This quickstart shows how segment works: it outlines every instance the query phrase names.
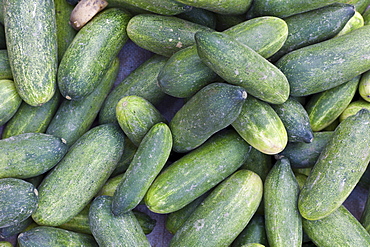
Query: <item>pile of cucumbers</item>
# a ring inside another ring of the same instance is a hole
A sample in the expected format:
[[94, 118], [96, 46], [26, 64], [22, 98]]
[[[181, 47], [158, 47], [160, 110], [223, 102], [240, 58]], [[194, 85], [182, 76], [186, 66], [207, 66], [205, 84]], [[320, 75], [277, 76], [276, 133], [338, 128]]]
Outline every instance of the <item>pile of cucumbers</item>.
[[[0, 0], [0, 246], [33, 246], [151, 246], [148, 236], [153, 230], [157, 221], [139, 208], [145, 207], [153, 214], [163, 215], [166, 228], [172, 235], [168, 245], [172, 247], [264, 246], [279, 247], [297, 247], [370, 246], [370, 199], [358, 206], [361, 210], [360, 214], [349, 211], [344, 205], [350, 194], [359, 186], [367, 192], [370, 185], [370, 31], [370, 0], [326, 1], [268, 0], [108, 0], [103, 2], [87, 0]], [[121, 80], [123, 48], [129, 42], [151, 55]], [[95, 14], [84, 13], [89, 21], [76, 27], [71, 14], [77, 6], [82, 14], [82, 5]]]

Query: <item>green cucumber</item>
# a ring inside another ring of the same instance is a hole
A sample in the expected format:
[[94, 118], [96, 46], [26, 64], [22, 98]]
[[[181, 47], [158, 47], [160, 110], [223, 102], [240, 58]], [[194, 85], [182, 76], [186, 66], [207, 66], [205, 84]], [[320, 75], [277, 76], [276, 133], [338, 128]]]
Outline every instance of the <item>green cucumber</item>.
[[33, 228], [18, 235], [17, 240], [20, 247], [30, 247], [43, 246], [64, 247], [69, 246], [92, 247], [98, 247], [98, 245], [93, 237], [93, 236], [87, 234], [79, 233], [63, 229], [47, 226], [38, 226]]
[[169, 57], [178, 51], [194, 44], [194, 34], [199, 31], [214, 31], [208, 27], [198, 24], [173, 16], [166, 16], [151, 14], [141, 14], [133, 17], [129, 22], [127, 28], [127, 34], [132, 41], [139, 46], [145, 49], [166, 57]]
[[0, 79], [13, 79], [13, 75], [11, 69], [7, 50], [3, 49], [1, 50], [0, 51]]
[[0, 241], [0, 246], [3, 247], [13, 247], [13, 244], [7, 241]]
[[278, 60], [275, 64], [285, 75], [290, 83], [291, 96], [304, 96], [324, 91], [344, 83], [361, 74], [370, 69], [370, 44], [368, 41], [370, 37], [370, 26], [363, 26], [347, 34], [324, 41], [298, 49], [287, 54]]
[[103, 11], [98, 14], [77, 33], [75, 37], [66, 50], [58, 68], [58, 85], [61, 93], [67, 100], [78, 100], [83, 98], [92, 93], [104, 76], [110, 65], [128, 39], [126, 28], [131, 15], [127, 12], [115, 8], [111, 8]]
[[210, 28], [215, 29], [216, 25], [216, 16], [214, 12], [201, 8], [192, 7], [191, 10], [181, 13], [177, 15], [176, 16], [182, 19], [186, 20], [209, 27]]
[[21, 179], [15, 178], [0, 178], [0, 209], [1, 207], [0, 216], [0, 228], [9, 226], [17, 224], [27, 219], [36, 210], [38, 201], [38, 193], [36, 188], [30, 183]]
[[358, 86], [360, 78], [361, 77], [357, 76], [349, 81], [340, 85], [317, 94], [313, 95], [308, 101], [305, 106], [308, 114], [310, 123], [313, 131], [320, 131], [329, 126], [332, 122], [336, 120], [347, 107], [353, 99], [354, 96], [357, 91]]
[[146, 246], [151, 246], [138, 221], [132, 211], [129, 211], [124, 214], [117, 216], [112, 213], [112, 198], [108, 196], [100, 196], [95, 198], [90, 207], [89, 214], [89, 222], [91, 231], [99, 246], [128, 246], [126, 247], [135, 246], [139, 247]]
[[[217, 133], [198, 148], [185, 155], [170, 165], [155, 179], [144, 198], [144, 202], [151, 211], [158, 213], [168, 213], [173, 212], [182, 208], [197, 198], [220, 182], [239, 168], [244, 162], [248, 155], [249, 146], [234, 130], [226, 130]], [[227, 159], [227, 165], [224, 164]]]
[[109, 196], [113, 197], [114, 194], [117, 187], [120, 183], [123, 178], [125, 173], [121, 173], [121, 174], [114, 176], [108, 179], [105, 184], [104, 184], [99, 192], [98, 192], [96, 196], [106, 195]]
[[218, 131], [230, 125], [238, 116], [241, 110], [242, 105], [247, 97], [247, 94], [243, 88], [238, 86], [222, 83], [215, 82], [204, 87], [188, 100], [176, 113], [169, 124], [173, 137], [173, 151], [181, 153], [186, 152], [194, 149], [203, 143], [212, 135]]
[[33, 223], [32, 217], [28, 217], [28, 218], [24, 220], [11, 225], [6, 227], [1, 227], [0, 230], [0, 238], [4, 238], [3, 239], [11, 237], [20, 233], [26, 230], [27, 227]]
[[361, 75], [360, 81], [358, 87], [358, 92], [362, 98], [363, 99], [366, 101], [370, 102], [370, 70], [365, 72]]
[[132, 211], [139, 223], [145, 235], [149, 234], [153, 231], [155, 226], [156, 226], [157, 221], [154, 219], [153, 219], [147, 214], [138, 210], [134, 209]]
[[364, 19], [364, 25], [369, 25], [370, 21], [370, 9], [366, 9], [366, 10], [362, 15]]
[[[3, 10], [1, 7], [0, 12], [0, 49], [6, 49], [6, 42], [4, 26], [2, 22], [3, 22]], [[2, 5], [2, 0], [0, 1], [1, 3]]]
[[129, 165], [133, 158], [133, 157], [137, 150], [137, 146], [132, 143], [129, 138], [125, 135], [124, 148], [122, 156], [116, 167], [114, 171], [112, 172], [111, 177], [118, 176], [116, 175], [124, 173], [124, 171], [126, 171]]
[[138, 147], [146, 134], [149, 130], [154, 124], [162, 122], [166, 122], [166, 120], [158, 110], [148, 101], [144, 98], [139, 96], [132, 95], [123, 97], [117, 104], [116, 109], [116, 115], [118, 123], [128, 138]]
[[284, 103], [276, 105], [271, 105], [283, 123], [286, 129], [288, 136], [288, 142], [304, 142], [308, 143], [312, 142], [313, 136], [313, 131], [311, 127], [310, 120], [308, 114], [306, 110], [295, 98], [289, 97]]
[[122, 132], [118, 126], [108, 124], [95, 127], [87, 132], [74, 143], [63, 158], [53, 170], [44, 179], [38, 188], [39, 190], [39, 202], [37, 210], [32, 215], [35, 222], [40, 225], [58, 226], [68, 221], [81, 211], [102, 187], [114, 169], [122, 154], [124, 138]]
[[201, 8], [217, 13], [227, 15], [235, 15], [244, 14], [248, 10], [252, 3], [252, 0], [221, 0], [217, 1], [209, 0], [177, 0], [178, 2], [195, 7], [200, 8]]
[[61, 103], [47, 128], [46, 133], [60, 137], [66, 140], [68, 146], [70, 146], [80, 137], [89, 130], [97, 116], [105, 99], [110, 91], [118, 74], [119, 68], [119, 62], [118, 58], [115, 58], [99, 84], [94, 90], [94, 91], [84, 98], [78, 101], [73, 101], [65, 99]]
[[283, 123], [280, 118], [271, 106], [267, 103], [249, 95], [244, 104], [243, 105], [241, 112], [237, 118], [232, 124], [233, 128], [238, 132], [241, 137], [253, 147], [264, 154], [275, 154], [281, 152], [287, 144], [288, 140], [287, 132]]
[[29, 178], [37, 176], [46, 172], [52, 168], [61, 160], [68, 150], [67, 146], [64, 140], [58, 137], [41, 133], [25, 133], [0, 140], [0, 156], [2, 157], [0, 161], [0, 178], [8, 177], [23, 178]]
[[58, 60], [57, 59], [57, 38], [54, 1], [50, 0], [39, 0], [35, 1], [21, 0], [3, 0], [4, 13], [8, 13], [4, 17], [4, 25], [5, 29], [8, 54], [14, 80], [18, 93], [25, 102], [33, 106], [41, 105], [47, 102], [51, 99], [55, 92], [57, 84], [56, 80]]
[[364, 26], [364, 20], [361, 14], [357, 11], [355, 11], [354, 16], [353, 14], [352, 19], [351, 17], [343, 28], [336, 36], [340, 36], [350, 32], [354, 30], [363, 26]]
[[158, 55], [154, 55], [142, 64], [136, 69], [132, 72], [110, 92], [102, 106], [99, 115], [99, 124], [110, 123], [117, 123], [116, 114], [116, 110], [115, 108], [120, 99], [126, 96], [133, 95], [139, 96], [144, 98], [153, 104], [159, 103], [163, 98], [165, 94], [160, 89], [157, 84], [157, 77], [160, 70], [163, 66], [167, 59], [167, 58]]
[[251, 146], [250, 149], [247, 160], [246, 160], [240, 168], [241, 169], [247, 169], [252, 171], [258, 174], [262, 180], [263, 181], [264, 181], [273, 164], [272, 161], [272, 156], [261, 152]]
[[302, 218], [299, 212], [297, 204], [300, 189], [292, 170], [288, 159], [283, 158], [276, 161], [276, 162], [268, 174], [264, 183], [264, 201], [265, 225], [268, 241], [271, 247], [280, 246], [282, 247], [287, 246], [302, 246]]
[[341, 122], [345, 120], [348, 117], [352, 115], [354, 115], [359, 111], [364, 108], [365, 109], [370, 110], [370, 102], [366, 101], [362, 99], [358, 99], [360, 100], [355, 100], [350, 103], [349, 104], [343, 111], [340, 115], [339, 118], [339, 122]]
[[169, 246], [173, 247], [188, 246], [208, 246], [212, 247], [221, 246], [229, 246], [238, 235], [246, 226], [256, 211], [262, 199], [262, 181], [258, 175], [248, 170], [239, 170], [233, 174], [216, 187], [196, 209], [172, 238]]
[[22, 102], [22, 99], [18, 93], [18, 92], [13, 81], [8, 79], [4, 79], [0, 80], [0, 97], [1, 101], [0, 106], [0, 126], [3, 125], [9, 121], [14, 115], [20, 106]]
[[113, 198], [112, 207], [112, 212], [116, 215], [121, 215], [133, 209], [141, 202], [149, 188], [168, 160], [172, 147], [172, 136], [169, 127], [164, 123], [158, 123], [152, 126], [141, 142], [123, 178], [116, 188]]
[[325, 147], [318, 158], [300, 193], [298, 204], [299, 210], [302, 216], [309, 220], [315, 220], [324, 218], [337, 209], [346, 199], [359, 181], [367, 166], [370, 160], [370, 155], [369, 148], [370, 142], [367, 137], [370, 133], [370, 110], [362, 109], [355, 115], [349, 117], [339, 124]]
[[285, 102], [289, 95], [289, 84], [287, 79], [283, 73], [275, 66], [249, 47], [241, 43], [232, 37], [226, 34], [218, 32], [196, 32], [195, 37], [198, 54], [202, 61], [227, 82], [232, 84], [244, 87], [248, 93], [260, 99], [270, 103], [277, 104]]
[[234, 26], [239, 24], [247, 20], [246, 16], [245, 14], [237, 15], [229, 15], [217, 14], [216, 12], [216, 31], [223, 31]]
[[265, 226], [265, 222], [264, 215], [259, 214], [255, 214], [251, 219], [248, 224], [244, 229], [233, 242], [231, 246], [232, 247], [241, 247], [247, 244], [252, 243], [259, 243], [268, 246], [268, 242], [266, 234]]

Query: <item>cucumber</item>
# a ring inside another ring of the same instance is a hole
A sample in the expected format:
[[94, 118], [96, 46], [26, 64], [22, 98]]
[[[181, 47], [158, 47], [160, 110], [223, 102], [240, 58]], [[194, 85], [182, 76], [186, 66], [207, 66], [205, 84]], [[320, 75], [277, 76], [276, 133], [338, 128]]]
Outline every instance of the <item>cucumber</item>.
[[264, 181], [273, 164], [272, 161], [272, 156], [261, 152], [251, 146], [250, 149], [247, 159], [240, 168], [241, 169], [247, 169], [252, 171], [258, 174], [262, 180], [263, 181]]
[[300, 191], [298, 183], [291, 168], [289, 160], [285, 158], [276, 161], [276, 162], [268, 174], [264, 183], [264, 201], [265, 223], [265, 227], [268, 240], [271, 247], [278, 246], [302, 246], [302, 218], [299, 212], [297, 204], [299, 193]]
[[269, 103], [278, 104], [285, 102], [289, 95], [289, 84], [287, 79], [281, 71], [271, 63], [247, 46], [239, 42], [235, 39], [226, 34], [218, 32], [196, 32], [195, 37], [198, 54], [202, 61], [227, 82], [232, 84], [244, 87], [248, 93], [260, 99]]
[[[237, 170], [244, 162], [248, 155], [249, 146], [234, 130], [226, 130], [217, 133], [198, 148], [185, 155], [170, 165], [155, 179], [144, 198], [144, 202], [151, 211], [158, 213], [170, 213], [182, 208], [200, 196]], [[227, 159], [227, 165], [224, 164]]]
[[37, 226], [37, 227], [22, 233], [18, 235], [17, 240], [20, 247], [46, 246], [62, 247], [69, 246], [92, 247], [98, 247], [98, 245], [93, 237], [93, 236], [81, 233], [79, 233], [63, 229], [47, 226]]
[[340, 36], [350, 32], [354, 30], [363, 26], [364, 26], [364, 20], [361, 14], [357, 11], [355, 11], [354, 15], [351, 17], [343, 28], [336, 36]]
[[229, 15], [217, 14], [216, 12], [216, 31], [223, 31], [234, 26], [239, 24], [247, 20], [249, 20], [247, 19], [245, 14], [237, 15]]
[[156, 226], [157, 221], [156, 220], [151, 218], [148, 214], [147, 214], [143, 212], [135, 210], [137, 209], [132, 210], [132, 211], [138, 221], [140, 225], [143, 230], [144, 234], [149, 234], [153, 231], [155, 226]]
[[99, 192], [98, 192], [96, 196], [106, 195], [109, 196], [113, 197], [114, 194], [117, 187], [120, 183], [123, 178], [125, 173], [121, 173], [121, 174], [114, 176], [108, 179], [105, 184], [104, 184]]
[[313, 131], [320, 131], [331, 124], [334, 120], [335, 121], [347, 107], [353, 99], [358, 87], [360, 76], [356, 76], [356, 77], [349, 81], [340, 85], [322, 92], [314, 95], [310, 98], [305, 106], [308, 114], [311, 127]]
[[324, 218], [333, 212], [344, 202], [356, 185], [365, 171], [370, 160], [369, 143], [367, 136], [370, 134], [370, 110], [362, 109], [355, 115], [349, 117], [338, 125], [330, 139], [318, 158], [300, 193], [298, 205], [301, 216], [309, 220], [316, 220]]
[[35, 222], [40, 225], [58, 226], [68, 221], [80, 212], [101, 188], [109, 177], [114, 169], [122, 154], [124, 136], [118, 126], [108, 124], [95, 127], [87, 132], [76, 141], [69, 149], [67, 153], [51, 173], [46, 176], [38, 188], [39, 190], [39, 204], [37, 209], [32, 216]]
[[6, 241], [0, 241], [0, 246], [3, 247], [13, 247], [13, 246], [10, 242]]
[[2, 49], [1, 51], [0, 49], [0, 79], [8, 79], [12, 80], [13, 79], [13, 75], [11, 69], [9, 60], [8, 55], [8, 53], [6, 49]]
[[9, 60], [12, 71], [15, 84], [20, 97], [27, 103], [33, 106], [41, 105], [47, 102], [51, 99], [55, 92], [57, 84], [56, 79], [58, 62], [57, 53], [57, 38], [54, 1], [50, 0], [35, 0], [31, 1], [25, 0], [3, 0], [4, 15], [4, 23]]
[[176, 113], [169, 124], [173, 137], [173, 150], [176, 152], [183, 153], [194, 149], [203, 143], [212, 135], [218, 131], [230, 125], [238, 116], [241, 110], [242, 105], [247, 97], [245, 90], [241, 87], [224, 83], [215, 82], [204, 87], [193, 96]]
[[159, 103], [163, 98], [165, 94], [161, 91], [157, 84], [157, 78], [159, 71], [163, 66], [167, 59], [167, 58], [158, 55], [154, 55], [142, 64], [136, 69], [132, 72], [116, 87], [110, 92], [102, 106], [99, 115], [99, 124], [112, 123], [117, 123], [116, 114], [116, 106], [120, 99], [126, 96], [130, 95], [134, 95], [142, 97], [146, 99], [153, 104]]
[[137, 150], [137, 146], [132, 143], [129, 138], [125, 135], [124, 148], [122, 156], [115, 169], [110, 176], [113, 177], [123, 173], [126, 171], [129, 165], [133, 158], [133, 157]]
[[91, 231], [99, 246], [139, 246], [137, 247], [146, 246], [151, 246], [134, 214], [130, 210], [124, 214], [117, 216], [112, 213], [112, 198], [108, 196], [100, 196], [95, 198], [91, 205], [89, 212], [89, 222]]
[[361, 75], [360, 80], [358, 87], [358, 92], [362, 98], [364, 100], [370, 102], [370, 70], [368, 71], [367, 71]]
[[352, 115], [354, 115], [359, 111], [364, 108], [365, 109], [370, 110], [370, 102], [366, 101], [362, 99], [358, 99], [360, 100], [355, 100], [350, 103], [349, 104], [343, 111], [340, 115], [339, 118], [339, 122], [341, 122], [345, 120], [348, 117]]
[[209, 27], [210, 28], [215, 29], [216, 25], [216, 16], [214, 12], [201, 8], [192, 7], [191, 10], [176, 15], [176, 17], [186, 20]]
[[259, 243], [268, 246], [268, 242], [265, 229], [265, 222], [264, 215], [259, 214], [255, 214], [251, 219], [248, 224], [232, 243], [231, 247], [241, 247], [247, 244], [254, 243]]
[[249, 95], [242, 108], [241, 112], [237, 118], [232, 124], [232, 127], [238, 132], [240, 136], [254, 148], [263, 153], [268, 155], [280, 153], [287, 145], [288, 139], [287, 132], [283, 123], [280, 118], [271, 106], [267, 103]]
[[67, 100], [78, 100], [83, 98], [93, 92], [106, 73], [111, 63], [128, 39], [126, 28], [131, 15], [127, 12], [113, 8], [102, 11], [97, 15], [77, 33], [75, 37], [66, 50], [58, 68], [58, 85], [61, 93]]
[[15, 178], [0, 178], [0, 209], [1, 207], [0, 216], [0, 228], [6, 227], [17, 224], [27, 219], [36, 210], [38, 201], [38, 193], [36, 188], [32, 184], [21, 179]]
[[361, 74], [370, 69], [370, 43], [366, 41], [370, 38], [370, 26], [363, 26], [347, 34], [337, 37], [293, 51], [285, 55], [274, 64], [285, 74], [289, 82], [292, 96], [304, 96], [324, 91], [344, 83]]
[[116, 188], [113, 198], [112, 209], [113, 214], [118, 215], [123, 215], [137, 206], [144, 197], [147, 191], [168, 160], [172, 147], [172, 136], [169, 127], [164, 123], [157, 123], [150, 128], [150, 129], [141, 142], [123, 178]]
[[195, 7], [200, 8], [201, 8], [217, 13], [227, 15], [236, 15], [243, 14], [248, 10], [252, 3], [252, 0], [231, 0], [233, 1], [227, 0], [221, 0], [214, 2], [216, 1], [208, 0], [177, 0], [178, 2]]
[[134, 43], [143, 48], [150, 51], [163, 56], [169, 57], [178, 51], [194, 44], [194, 34], [199, 31], [213, 31], [213, 30], [205, 26], [188, 21], [172, 16], [165, 16], [153, 14], [142, 14], [132, 17], [127, 26], [127, 33], [129, 37]]
[[28, 218], [24, 220], [11, 225], [6, 227], [1, 227], [0, 230], [0, 238], [4, 239], [7, 238], [17, 235], [22, 232], [26, 230], [27, 227], [33, 223], [32, 217], [28, 217]]
[[0, 156], [2, 157], [0, 161], [0, 178], [8, 177], [23, 178], [29, 178], [37, 176], [46, 172], [52, 168], [61, 160], [68, 150], [64, 140], [55, 136], [39, 133], [26, 133], [0, 140]]
[[257, 209], [262, 199], [262, 181], [258, 175], [248, 170], [239, 170], [233, 174], [216, 187], [197, 209], [193, 213], [176, 233], [171, 240], [169, 247], [192, 246], [210, 246], [214, 247], [219, 246], [229, 246], [238, 235], [245, 228]]
[[0, 106], [0, 126], [3, 125], [9, 121], [14, 115], [16, 113], [22, 102], [22, 99], [18, 93], [18, 92], [13, 81], [8, 79], [4, 79], [0, 80], [0, 97], [1, 101]]

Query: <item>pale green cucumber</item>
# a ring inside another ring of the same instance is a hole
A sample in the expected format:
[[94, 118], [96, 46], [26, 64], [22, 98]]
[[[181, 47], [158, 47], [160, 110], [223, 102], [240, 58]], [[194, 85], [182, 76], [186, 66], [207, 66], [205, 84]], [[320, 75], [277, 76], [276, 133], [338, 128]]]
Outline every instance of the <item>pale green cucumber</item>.
[[9, 121], [14, 115], [16, 113], [22, 102], [22, 99], [18, 93], [18, 92], [13, 81], [8, 79], [4, 79], [0, 80], [0, 100], [1, 98], [0, 107], [0, 126], [3, 125]]
[[358, 99], [360, 100], [355, 100], [350, 103], [349, 104], [343, 111], [340, 115], [339, 118], [339, 122], [341, 122], [345, 120], [348, 117], [352, 115], [354, 115], [359, 111], [364, 108], [365, 109], [370, 110], [370, 102], [366, 101], [362, 99]]
[[363, 99], [366, 101], [370, 102], [370, 70], [362, 74], [360, 80], [358, 87], [358, 92], [362, 98]]

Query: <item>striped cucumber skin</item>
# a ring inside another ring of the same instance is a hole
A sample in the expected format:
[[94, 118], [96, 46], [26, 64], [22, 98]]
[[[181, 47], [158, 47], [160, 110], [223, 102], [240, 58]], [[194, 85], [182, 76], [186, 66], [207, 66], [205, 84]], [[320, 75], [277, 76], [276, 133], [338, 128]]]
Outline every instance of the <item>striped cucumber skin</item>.
[[32, 216], [35, 222], [40, 225], [58, 226], [68, 221], [80, 212], [89, 202], [101, 188], [107, 180], [114, 169], [122, 154], [124, 143], [123, 133], [118, 126], [108, 124], [95, 127], [87, 132], [74, 143], [52, 172], [47, 175], [39, 186], [39, 204], [37, 209]]
[[129, 13], [115, 8], [111, 8], [103, 11], [97, 15], [77, 33], [75, 37], [64, 54], [59, 66], [57, 75], [59, 88], [62, 95], [69, 100], [80, 100], [93, 92], [106, 73], [110, 65], [128, 39], [126, 31], [127, 24], [131, 17]]
[[288, 159], [284, 158], [277, 161], [268, 174], [264, 183], [264, 207], [266, 232], [269, 243], [271, 247], [298, 246], [302, 246], [302, 218], [299, 212], [297, 204], [300, 189], [292, 170]]
[[244, 229], [233, 242], [231, 246], [232, 247], [242, 247], [245, 245], [255, 243], [259, 243], [263, 245], [268, 246], [268, 242], [266, 234], [265, 226], [265, 222], [264, 215], [260, 214], [255, 214], [251, 219], [248, 224]]
[[248, 10], [252, 3], [252, 0], [221, 0], [217, 1], [209, 0], [178, 0], [178, 2], [195, 7], [200, 8], [206, 9], [213, 12], [220, 14], [229, 15], [236, 15], [243, 14]]
[[13, 75], [11, 69], [9, 60], [8, 55], [8, 53], [6, 49], [2, 49], [1, 51], [0, 49], [0, 79], [13, 79]]
[[278, 104], [285, 102], [289, 95], [290, 87], [286, 76], [274, 65], [246, 45], [242, 44], [232, 37], [226, 34], [219, 32], [196, 32], [195, 37], [198, 54], [202, 61], [228, 83], [244, 87], [248, 93], [260, 99], [269, 103]]
[[247, 97], [245, 90], [241, 87], [224, 83], [215, 82], [204, 87], [193, 96], [176, 113], [169, 124], [173, 137], [173, 150], [176, 152], [183, 153], [194, 149], [202, 144], [211, 136], [218, 131], [230, 125], [238, 116], [241, 110], [242, 105]]
[[112, 198], [108, 196], [99, 196], [92, 201], [89, 212], [89, 219], [91, 231], [99, 246], [125, 246], [129, 247], [133, 246], [142, 247], [146, 246], [149, 247], [151, 246], [138, 221], [132, 211], [129, 211], [124, 214], [117, 216], [112, 213]]
[[248, 170], [239, 170], [233, 174], [216, 187], [204, 201], [196, 209], [193, 213], [176, 233], [172, 239], [169, 246], [173, 247], [190, 246], [201, 246], [208, 247], [229, 246], [232, 242], [246, 226], [256, 211], [261, 201], [263, 192], [263, 185], [260, 177], [256, 174]]
[[9, 226], [17, 224], [27, 219], [36, 210], [38, 201], [38, 193], [36, 188], [30, 183], [21, 179], [15, 178], [0, 178], [0, 205], [1, 209], [0, 214], [0, 228]]
[[57, 67], [57, 39], [54, 1], [50, 0], [4, 0], [4, 23], [9, 60], [11, 67], [15, 84], [19, 94], [24, 101], [33, 106], [41, 105], [49, 101], [55, 93], [57, 82], [56, 83]]
[[166, 163], [172, 149], [172, 135], [168, 126], [164, 123], [158, 123], [152, 126], [141, 142], [123, 178], [116, 188], [113, 198], [112, 211], [115, 215], [122, 215], [133, 209], [141, 202], [149, 188]]
[[363, 26], [347, 34], [324, 41], [298, 49], [287, 54], [278, 60], [275, 64], [285, 75], [290, 83], [291, 96], [305, 96], [324, 91], [344, 83], [361, 74], [370, 69], [370, 44], [368, 41], [370, 38], [370, 26]]
[[370, 110], [370, 102], [366, 101], [362, 99], [358, 99], [360, 100], [355, 100], [350, 103], [343, 111], [340, 115], [339, 118], [339, 122], [341, 122], [345, 120], [348, 117], [352, 115], [354, 115], [359, 111], [364, 108]]
[[298, 202], [299, 211], [303, 217], [309, 220], [316, 220], [324, 218], [337, 209], [346, 199], [359, 181], [365, 171], [370, 159], [370, 152], [369, 148], [370, 142], [367, 137], [370, 133], [370, 111], [362, 108], [357, 114], [347, 118], [345, 121], [341, 122], [335, 130], [331, 138], [321, 153], [301, 191]]
[[68, 148], [64, 140], [58, 137], [41, 133], [25, 133], [0, 140], [0, 156], [2, 157], [0, 160], [0, 177], [2, 178], [6, 177], [29, 178], [37, 176], [46, 172], [55, 166], [63, 157], [67, 153]]
[[173, 0], [111, 0], [108, 4], [113, 4], [118, 7], [119, 6], [125, 7], [129, 5], [136, 7], [140, 9], [163, 15], [174, 15], [182, 13], [191, 10], [191, 7]]
[[47, 226], [38, 226], [33, 228], [18, 235], [17, 241], [20, 247], [28, 247], [45, 246], [64, 247], [69, 246], [92, 247], [98, 247], [98, 245], [93, 237], [93, 236], [87, 234], [79, 233], [63, 229]]
[[[176, 161], [168, 167], [155, 179], [144, 198], [144, 202], [151, 211], [158, 213], [170, 213], [182, 208], [200, 196], [237, 170], [244, 162], [248, 155], [249, 146], [234, 130], [225, 130], [218, 133], [212, 137], [201, 146]], [[227, 159], [227, 166], [224, 164]]]
[[3, 125], [9, 121], [14, 115], [16, 113], [22, 102], [22, 99], [18, 93], [14, 83], [12, 80], [7, 79], [4, 79], [0, 80], [0, 100], [1, 98], [0, 107], [0, 126]]
[[66, 140], [68, 146], [70, 146], [85, 133], [89, 130], [97, 116], [105, 99], [113, 86], [119, 70], [119, 62], [118, 58], [114, 58], [110, 67], [94, 91], [83, 99], [78, 101], [73, 101], [62, 98], [63, 100], [52, 119], [46, 130], [46, 133], [60, 137]]

